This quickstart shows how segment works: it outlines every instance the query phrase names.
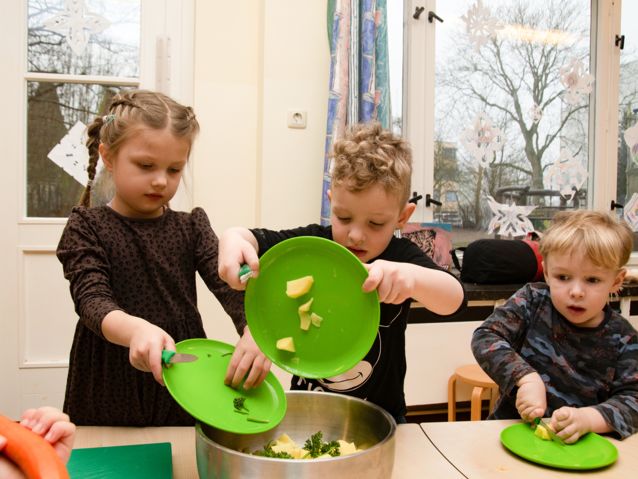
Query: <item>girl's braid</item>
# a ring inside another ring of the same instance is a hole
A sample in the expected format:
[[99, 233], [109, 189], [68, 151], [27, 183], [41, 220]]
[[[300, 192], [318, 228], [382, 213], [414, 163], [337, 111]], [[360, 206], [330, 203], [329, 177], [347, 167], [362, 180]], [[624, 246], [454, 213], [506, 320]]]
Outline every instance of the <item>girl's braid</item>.
[[86, 144], [89, 155], [89, 159], [87, 167], [88, 181], [80, 199], [79, 205], [83, 206], [90, 207], [91, 201], [90, 202], [92, 184], [95, 177], [97, 163], [99, 159], [99, 155], [100, 133], [101, 129], [104, 124], [104, 120], [102, 116], [97, 116], [87, 129], [87, 137]]

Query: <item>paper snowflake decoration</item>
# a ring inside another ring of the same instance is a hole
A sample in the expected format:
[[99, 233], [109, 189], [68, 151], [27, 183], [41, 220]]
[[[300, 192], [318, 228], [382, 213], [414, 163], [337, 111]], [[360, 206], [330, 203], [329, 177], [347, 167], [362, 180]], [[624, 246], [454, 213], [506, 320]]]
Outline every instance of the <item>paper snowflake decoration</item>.
[[493, 127], [491, 121], [485, 114], [481, 113], [475, 117], [472, 128], [465, 129], [461, 135], [460, 141], [478, 164], [486, 169], [493, 160], [494, 154], [502, 147], [503, 141], [502, 133], [499, 128]]
[[66, 39], [75, 54], [82, 55], [91, 35], [101, 32], [110, 26], [110, 22], [101, 16], [87, 12], [87, 10], [83, 0], [65, 0], [66, 10], [44, 22], [44, 26], [52, 30], [65, 33]]
[[623, 212], [623, 216], [625, 220], [630, 226], [633, 231], [638, 231], [638, 193], [633, 193], [629, 201], [624, 207]]
[[487, 198], [488, 204], [493, 214], [492, 218], [488, 226], [488, 234], [498, 232], [502, 236], [508, 236], [515, 237], [524, 236], [534, 231], [534, 227], [528, 216], [537, 206], [517, 206], [514, 201], [510, 204], [498, 203], [494, 198], [488, 195]]
[[543, 113], [542, 109], [538, 104], [534, 103], [530, 109], [529, 111], [529, 115], [533, 123], [537, 123], [541, 120]]
[[591, 91], [594, 78], [591, 74], [586, 73], [584, 65], [580, 60], [573, 58], [567, 66], [560, 68], [560, 74], [561, 82], [566, 89], [565, 96], [565, 100], [568, 104], [575, 105], [581, 100], [581, 97], [588, 95]]
[[626, 143], [629, 148], [630, 152], [630, 156], [633, 162], [638, 166], [638, 122], [631, 127], [625, 130], [623, 136]]
[[82, 122], [78, 121], [49, 153], [47, 157], [59, 166], [83, 186], [87, 185], [88, 177], [87, 169], [88, 161], [88, 150], [85, 145], [85, 138], [86, 126]]
[[487, 43], [491, 37], [495, 36], [498, 25], [497, 19], [492, 16], [490, 9], [482, 5], [482, 0], [477, 0], [476, 4], [472, 5], [468, 10], [466, 14], [460, 17], [466, 23], [466, 31], [477, 52], [481, 47]]
[[581, 162], [573, 157], [566, 150], [562, 150], [559, 157], [547, 170], [546, 175], [547, 182], [560, 191], [561, 196], [569, 200], [571, 200], [576, 193], [586, 181], [588, 176], [588, 172]]

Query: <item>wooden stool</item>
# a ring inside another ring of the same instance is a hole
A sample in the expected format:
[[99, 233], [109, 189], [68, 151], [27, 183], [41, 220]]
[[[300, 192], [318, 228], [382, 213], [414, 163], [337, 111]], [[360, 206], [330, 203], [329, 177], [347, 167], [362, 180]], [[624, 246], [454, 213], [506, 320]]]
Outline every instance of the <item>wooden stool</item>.
[[489, 409], [491, 412], [498, 397], [498, 387], [494, 381], [484, 372], [478, 364], [471, 364], [458, 367], [449, 379], [448, 384], [448, 421], [456, 421], [456, 382], [459, 381], [473, 386], [471, 398], [471, 407], [470, 418], [472, 421], [481, 420], [481, 416], [482, 394], [487, 388], [490, 392], [490, 405]]

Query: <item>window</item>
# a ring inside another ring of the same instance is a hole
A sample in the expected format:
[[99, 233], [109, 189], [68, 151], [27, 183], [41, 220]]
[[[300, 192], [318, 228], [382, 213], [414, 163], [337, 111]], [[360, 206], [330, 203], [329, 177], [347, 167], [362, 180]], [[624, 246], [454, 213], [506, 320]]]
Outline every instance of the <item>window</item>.
[[62, 0], [28, 0], [27, 88], [27, 146], [26, 217], [65, 217], [78, 202], [87, 179], [85, 170], [87, 155], [83, 140], [84, 129], [101, 110], [111, 97], [125, 86], [138, 86], [140, 67], [140, 28], [141, 0], [66, 2]]
[[[638, 230], [638, 50], [636, 46], [637, 34], [632, 34], [633, 28], [632, 21], [638, 16], [638, 3], [625, 1], [622, 5], [621, 24], [621, 35], [614, 39], [622, 48], [620, 56], [620, 67], [618, 91], [618, 157], [616, 185], [616, 199], [611, 206], [622, 205], [624, 210], [625, 217], [632, 227], [634, 231]], [[638, 249], [638, 241], [634, 242], [634, 248]]]
[[[617, 204], [629, 199], [627, 191], [638, 192], [638, 174], [635, 187], [631, 184], [632, 167], [638, 172], [638, 153], [635, 164], [626, 165], [619, 155], [618, 192], [612, 193], [617, 178], [609, 178], [609, 154], [604, 145], [611, 143], [602, 120], [611, 103], [604, 95], [618, 78], [608, 77], [613, 70], [613, 24], [613, 2], [590, 0], [455, 0], [418, 2], [406, 0], [402, 6], [404, 50], [390, 47], [390, 54], [402, 55], [401, 71], [397, 71], [391, 59], [391, 78], [403, 78], [401, 95], [392, 97], [393, 124], [398, 125], [413, 145], [415, 162], [412, 188], [424, 196], [429, 193], [440, 205], [419, 204], [413, 221], [443, 221], [452, 225], [454, 243], [461, 245], [483, 236], [519, 237], [531, 230], [543, 231], [556, 211], [571, 208], [609, 208], [612, 195]], [[621, 99], [627, 122], [635, 125], [638, 111], [635, 75], [630, 71], [636, 59], [635, 51], [622, 53]], [[633, 6], [623, 6], [623, 17], [631, 18]], [[413, 15], [421, 5], [426, 7], [417, 20]], [[443, 21], [427, 18], [432, 11]], [[631, 147], [623, 146], [622, 150], [627, 158]], [[636, 111], [627, 103], [631, 97]], [[634, 144], [638, 152], [638, 133]]]

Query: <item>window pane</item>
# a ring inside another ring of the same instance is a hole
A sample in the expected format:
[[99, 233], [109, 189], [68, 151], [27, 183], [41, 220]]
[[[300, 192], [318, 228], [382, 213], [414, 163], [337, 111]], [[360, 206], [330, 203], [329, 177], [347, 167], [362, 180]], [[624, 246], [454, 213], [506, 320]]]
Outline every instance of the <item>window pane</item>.
[[135, 77], [139, 76], [140, 30], [140, 0], [91, 0], [72, 2], [64, 0], [28, 0], [28, 48], [27, 52], [28, 68], [29, 72]]
[[87, 152], [84, 143], [84, 129], [101, 110], [114, 94], [122, 89], [118, 87], [86, 84], [28, 82], [27, 163], [27, 217], [66, 217], [77, 203], [84, 188], [85, 180], [81, 181], [83, 172], [86, 166]]
[[[590, 5], [588, 0], [541, 1], [525, 0], [482, 1], [447, 0], [437, 2], [437, 14], [445, 20], [436, 27], [434, 196], [444, 203], [434, 211], [435, 218], [453, 225], [455, 243], [462, 244], [483, 236], [519, 237], [531, 229], [544, 230], [555, 212], [561, 209], [587, 206], [589, 98], [593, 77], [589, 76]], [[521, 215], [509, 215], [514, 204]]]
[[[621, 53], [619, 92], [619, 129], [617, 183], [616, 202], [624, 205], [624, 215], [634, 231], [638, 231], [638, 70], [638, 48], [636, 44], [638, 36], [633, 29], [636, 16], [638, 12], [638, 5], [634, 2], [623, 2], [621, 17], [622, 25], [621, 32], [625, 35], [624, 48]], [[638, 241], [634, 241], [634, 250], [638, 250]]]

